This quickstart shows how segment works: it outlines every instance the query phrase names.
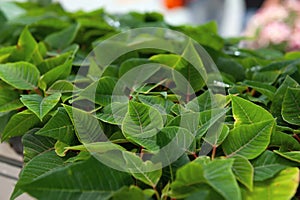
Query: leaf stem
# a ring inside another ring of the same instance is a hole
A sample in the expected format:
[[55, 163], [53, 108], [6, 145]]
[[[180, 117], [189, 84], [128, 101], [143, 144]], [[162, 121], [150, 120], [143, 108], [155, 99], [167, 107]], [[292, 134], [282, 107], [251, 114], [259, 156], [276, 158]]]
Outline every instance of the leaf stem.
[[217, 146], [215, 145], [211, 146], [213, 147], [212, 152], [211, 159], [214, 160], [216, 153]]
[[294, 132], [293, 136], [300, 144], [300, 137], [296, 134]]
[[38, 95], [43, 96], [43, 95], [39, 89], [40, 88], [34, 88], [34, 90]]
[[155, 193], [157, 200], [161, 199], [160, 198], [160, 196], [156, 188], [156, 186], [153, 186], [153, 189]]

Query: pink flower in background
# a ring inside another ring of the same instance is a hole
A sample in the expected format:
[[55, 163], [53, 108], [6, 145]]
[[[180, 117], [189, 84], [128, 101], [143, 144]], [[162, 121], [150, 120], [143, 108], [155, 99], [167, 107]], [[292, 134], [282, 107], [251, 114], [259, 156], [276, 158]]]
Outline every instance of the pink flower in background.
[[288, 9], [293, 10], [297, 12], [300, 12], [300, 1], [298, 0], [287, 0], [286, 4]]
[[289, 42], [289, 50], [295, 50], [300, 49], [300, 29], [296, 30], [291, 36], [291, 38]]
[[288, 17], [289, 16], [289, 12], [284, 6], [280, 5], [273, 5], [266, 8], [261, 9], [257, 14], [258, 14], [260, 18], [260, 22], [265, 23], [267, 23], [274, 20], [280, 20]]
[[260, 40], [266, 41], [270, 42], [274, 44], [279, 44], [288, 40], [290, 36], [291, 32], [291, 30], [289, 26], [282, 22], [278, 21], [275, 21], [268, 24], [264, 27], [262, 29], [260, 33]]
[[283, 47], [286, 46], [286, 49], [282, 49], [283, 51], [300, 50], [300, 0], [284, 0], [282, 4], [277, 5], [273, 5], [262, 9], [257, 12], [252, 18], [249, 22], [244, 35], [255, 39], [251, 41], [246, 41], [241, 44], [245, 44], [249, 48], [258, 48], [267, 47], [270, 45], [279, 45]]

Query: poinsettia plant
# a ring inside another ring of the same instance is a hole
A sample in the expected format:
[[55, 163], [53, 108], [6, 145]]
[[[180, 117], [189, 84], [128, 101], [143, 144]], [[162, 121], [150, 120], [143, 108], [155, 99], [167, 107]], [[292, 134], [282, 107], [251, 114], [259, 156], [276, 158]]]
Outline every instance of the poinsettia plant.
[[[26, 193], [38, 199], [213, 199], [290, 199], [298, 196], [300, 152], [299, 136], [300, 128], [300, 73], [299, 68], [300, 52], [286, 53], [271, 49], [253, 51], [239, 48], [236, 41], [218, 37], [216, 23], [210, 23], [194, 27], [185, 25], [176, 27], [168, 25], [159, 13], [129, 13], [121, 15], [112, 15], [103, 11], [68, 13], [55, 3], [45, 7], [32, 3], [10, 3], [1, 7], [0, 52], [0, 124], [1, 142], [21, 135], [24, 148], [24, 165], [11, 199]], [[15, 9], [16, 16], [10, 18], [8, 10]]]

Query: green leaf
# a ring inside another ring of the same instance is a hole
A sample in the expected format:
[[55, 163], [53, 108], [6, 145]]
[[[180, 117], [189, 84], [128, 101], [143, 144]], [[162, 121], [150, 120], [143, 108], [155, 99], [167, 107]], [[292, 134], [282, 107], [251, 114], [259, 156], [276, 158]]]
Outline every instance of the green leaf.
[[186, 109], [187, 108], [195, 112], [199, 112], [216, 108], [222, 108], [226, 101], [226, 97], [221, 95], [214, 95], [209, 89], [202, 94], [198, 96], [191, 101], [186, 105]]
[[42, 75], [49, 71], [57, 67], [58, 66], [62, 65], [71, 57], [72, 53], [73, 52], [68, 52], [61, 54], [54, 57], [51, 57], [42, 61], [41, 63], [37, 65], [37, 67]]
[[16, 91], [8, 89], [2, 88], [0, 88], [0, 113], [3, 112], [7, 112], [18, 109], [22, 107], [23, 107], [23, 105], [21, 101], [19, 99], [20, 93]]
[[[126, 168], [131, 172], [132, 176], [153, 188], [155, 188], [162, 174], [161, 164], [154, 164], [150, 161], [146, 161], [144, 162], [141, 158], [134, 154], [129, 152], [123, 152], [123, 155], [126, 162]], [[155, 170], [153, 169], [158, 169], [159, 170]]]
[[[204, 79], [197, 69], [185, 61], [183, 57], [179, 55], [171, 54], [161, 54], [153, 56], [150, 59], [151, 61], [155, 61], [168, 66], [174, 69], [180, 73], [185, 77], [187, 82], [191, 85], [195, 92], [199, 91], [205, 84]], [[179, 87], [181, 78], [175, 73], [173, 73], [174, 80], [178, 85]], [[202, 62], [201, 60], [201, 64], [203, 65]]]
[[251, 161], [254, 168], [254, 180], [257, 181], [264, 181], [270, 178], [272, 178], [282, 170], [290, 166], [293, 166], [292, 163], [270, 151], [265, 151], [264, 153], [257, 158], [255, 160]]
[[202, 45], [203, 45], [207, 46], [216, 50], [220, 50], [222, 49], [224, 45], [224, 40], [217, 34], [218, 30], [216, 21], [212, 21], [196, 27], [187, 25], [185, 26], [178, 27], [174, 30], [177, 30], [184, 33], [195, 40]]
[[289, 76], [286, 76], [286, 77], [283, 83], [280, 85], [275, 94], [276, 97], [272, 102], [270, 110], [273, 115], [279, 119], [276, 120], [281, 119], [282, 121], [281, 113], [282, 107], [282, 103], [285, 95], [288, 88], [289, 87], [298, 87], [299, 85], [296, 81]]
[[292, 88], [288, 87], [283, 100], [282, 107], [282, 116], [285, 121], [291, 124], [298, 125], [300, 126], [300, 88]]
[[184, 166], [177, 171], [176, 175], [176, 179], [171, 185], [172, 192], [171, 194], [172, 198], [183, 198], [188, 196], [195, 192], [207, 189], [207, 185], [212, 188], [226, 199], [241, 199], [241, 195], [240, 190], [236, 181], [233, 173], [231, 169], [233, 165], [233, 159], [228, 159], [226, 160], [214, 160], [206, 164], [202, 164], [196, 161], [190, 163]]
[[60, 31], [47, 36], [45, 39], [45, 43], [47, 43], [51, 48], [56, 49], [63, 49], [69, 46], [75, 39], [77, 35], [80, 28], [80, 25], [78, 24], [74, 24]]
[[271, 135], [275, 124], [274, 120], [269, 120], [267, 121], [257, 122], [257, 123], [238, 126], [231, 130], [228, 136], [223, 143], [222, 147], [226, 155], [229, 156], [240, 155], [246, 157], [244, 158], [252, 159], [256, 157], [265, 151], [265, 150], [269, 144]]
[[211, 131], [212, 134], [208, 134], [202, 139], [211, 145], [217, 147], [222, 144], [224, 140], [225, 140], [229, 133], [229, 127], [227, 125], [223, 124], [222, 124], [215, 123]]
[[65, 79], [70, 75], [72, 69], [72, 65], [73, 59], [68, 59], [63, 64], [56, 67], [52, 69], [47, 72], [41, 77], [41, 81], [45, 82], [48, 87], [49, 87], [55, 82], [58, 80]]
[[[147, 148], [148, 145], [150, 145], [149, 148], [153, 147], [151, 144], [155, 141], [151, 142], [152, 138], [163, 128], [163, 119], [160, 113], [155, 109], [149, 106], [136, 102], [130, 101], [128, 105], [128, 112], [125, 117], [122, 124], [122, 131], [126, 138], [135, 142], [142, 146]], [[149, 142], [150, 144], [146, 144]], [[154, 150], [156, 149], [151, 149]]]
[[31, 62], [34, 64], [39, 64], [43, 60], [42, 56], [39, 51], [39, 47], [37, 43], [31, 34], [28, 29], [28, 27], [25, 27], [21, 34], [17, 44], [16, 48], [11, 54], [9, 58], [9, 59], [11, 62], [22, 61], [26, 61]]
[[258, 122], [274, 120], [273, 116], [266, 110], [263, 108], [251, 102], [236, 96], [231, 96], [232, 100], [232, 106], [233, 116], [235, 120], [235, 124], [233, 124], [237, 127], [240, 125], [257, 123]]
[[133, 58], [129, 59], [123, 62], [120, 67], [119, 72], [119, 77], [121, 77], [127, 73], [127, 72], [136, 67], [138, 67], [145, 64], [151, 63], [152, 62], [147, 59], [139, 58]]
[[280, 172], [275, 178], [261, 182], [255, 182], [254, 187], [252, 192], [244, 190], [243, 191], [243, 199], [250, 200], [266, 199], [279, 200], [290, 200], [294, 195], [296, 193], [299, 181], [299, 169], [297, 168], [289, 168]]
[[75, 137], [74, 128], [72, 123], [68, 115], [68, 114], [64, 108], [60, 107], [57, 111], [55, 115], [50, 119], [44, 127], [39, 130], [36, 134], [39, 135], [50, 137], [63, 142], [67, 144], [71, 144], [74, 141]]
[[[20, 188], [34, 197], [38, 199], [43, 198], [46, 192], [47, 194], [47, 198], [52, 199], [91, 199], [106, 200], [110, 199], [114, 192], [118, 190], [124, 186], [132, 184], [132, 180], [129, 174], [112, 169], [101, 163], [97, 160], [92, 157], [85, 161], [76, 163], [52, 170], [46, 174], [36, 179], [29, 184], [20, 185]], [[82, 183], [91, 183], [89, 184], [78, 184], [78, 180]], [[60, 177], [64, 177], [63, 179]]]
[[274, 151], [275, 153], [287, 159], [295, 162], [300, 163], [300, 151], [283, 152], [282, 152], [275, 150]]
[[105, 106], [111, 103], [111, 100], [112, 96], [116, 83], [117, 83], [115, 79], [110, 77], [102, 77], [97, 81], [93, 83], [83, 90], [79, 95], [80, 98], [84, 98], [103, 106]]
[[21, 100], [24, 105], [31, 111], [42, 121], [45, 116], [54, 108], [59, 101], [61, 96], [61, 94], [59, 93], [55, 93], [44, 98], [41, 96], [36, 94], [28, 95], [22, 95]]
[[300, 143], [292, 136], [288, 134], [282, 132], [276, 131], [277, 132], [273, 132], [269, 146], [274, 147], [280, 147], [281, 150], [286, 151], [292, 150], [296, 151], [300, 151]]
[[72, 122], [75, 129], [75, 132], [79, 141], [83, 144], [87, 144], [99, 141], [104, 141], [108, 140], [102, 129], [97, 118], [93, 115], [77, 108], [66, 105], [63, 105], [69, 116]]
[[128, 110], [128, 106], [127, 103], [124, 103], [114, 102], [106, 106], [101, 111], [101, 112], [97, 114], [97, 118], [104, 122], [111, 124], [117, 125], [121, 125], [123, 121]]
[[29, 63], [25, 62], [18, 62], [14, 63], [0, 64], [0, 77], [3, 81], [17, 89], [24, 90], [32, 90], [36, 88], [37, 88], [39, 77], [39, 72], [35, 66]]
[[[24, 147], [23, 153], [24, 155], [24, 160], [25, 164], [26, 164], [35, 157], [49, 151], [54, 147], [56, 140], [55, 140], [51, 138], [37, 135], [29, 133], [26, 133], [22, 138], [22, 143]], [[38, 129], [37, 129], [32, 132], [34, 132], [38, 131]]]
[[[217, 130], [220, 125], [219, 123], [223, 121], [226, 114], [230, 109], [231, 108], [223, 108], [225, 109], [220, 108], [216, 108], [216, 109], [207, 110], [200, 113], [199, 123], [200, 127], [200, 128], [197, 132], [197, 138], [199, 138], [209, 131], [208, 134], [210, 134], [206, 137], [212, 137], [210, 136], [214, 137], [209, 139], [216, 139], [215, 136], [217, 136], [221, 137], [219, 141], [214, 141], [218, 143], [223, 142], [221, 141], [226, 138], [223, 137], [227, 137], [226, 128], [225, 126], [224, 128], [224, 132], [218, 132], [222, 134], [222, 135], [216, 134], [218, 135], [214, 135], [213, 132]], [[212, 132], [212, 136], [211, 134]]]
[[241, 156], [235, 156], [234, 159], [234, 164], [233, 162], [232, 170], [236, 177], [238, 181], [244, 185], [248, 190], [252, 191], [253, 187], [253, 182], [254, 170], [250, 162], [245, 158]]
[[131, 186], [129, 187], [124, 187], [122, 188], [113, 195], [112, 200], [122, 200], [126, 199], [135, 200], [146, 200], [148, 199], [141, 189], [139, 187], [135, 186]]
[[7, 124], [2, 134], [2, 141], [4, 141], [10, 138], [15, 136], [19, 136], [23, 135], [29, 130], [34, 127], [38, 126], [40, 123], [40, 121], [38, 117], [34, 114], [26, 110], [22, 112], [20, 112], [18, 113], [11, 117], [11, 118]]
[[23, 194], [22, 187], [22, 185], [30, 184], [44, 175], [54, 170], [63, 166], [64, 164], [65, 159], [63, 159], [57, 156], [54, 151], [47, 151], [38, 155], [28, 162], [24, 168], [22, 170], [20, 174], [20, 177], [15, 187], [12, 197], [16, 198], [16, 197], [21, 194], [17, 194], [17, 190], [21, 190]]
[[57, 81], [52, 85], [48, 88], [47, 93], [47, 94], [60, 93], [71, 93], [75, 91], [76, 89], [76, 87], [70, 82], [66, 80], [59, 80]]
[[65, 148], [69, 146], [69, 145], [63, 142], [59, 141], [58, 140], [55, 144], [54, 149], [55, 147], [55, 152], [58, 156], [62, 157], [66, 156], [66, 153]]
[[276, 88], [275, 87], [270, 85], [266, 83], [251, 81], [246, 80], [246, 81], [243, 82], [243, 84], [254, 89], [260, 93], [268, 97], [269, 100], [273, 100], [275, 92], [276, 92]]

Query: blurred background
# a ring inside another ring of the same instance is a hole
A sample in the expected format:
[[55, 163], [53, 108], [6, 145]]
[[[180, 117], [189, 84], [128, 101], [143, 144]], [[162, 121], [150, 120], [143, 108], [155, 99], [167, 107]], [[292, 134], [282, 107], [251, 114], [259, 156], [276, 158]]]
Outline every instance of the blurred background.
[[[241, 32], [243, 28], [244, 18], [246, 11], [246, 4], [244, 0], [111, 0], [107, 1], [103, 0], [90, 0], [86, 1], [80, 0], [52, 0], [54, 2], [60, 2], [65, 9], [69, 11], [79, 11], [77, 10], [91, 11], [101, 7], [105, 8], [106, 11], [110, 13], [125, 13], [130, 11], [145, 12], [156, 11], [161, 13], [165, 16], [165, 20], [170, 24], [174, 25], [185, 24], [201, 24], [208, 21], [216, 20], [219, 26], [219, 31], [220, 35], [225, 37], [238, 36]], [[11, 0], [1, 0], [2, 2]], [[50, 0], [44, 0], [45, 2]]]

